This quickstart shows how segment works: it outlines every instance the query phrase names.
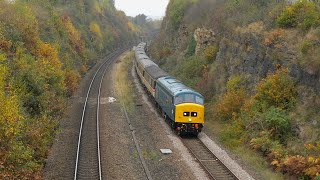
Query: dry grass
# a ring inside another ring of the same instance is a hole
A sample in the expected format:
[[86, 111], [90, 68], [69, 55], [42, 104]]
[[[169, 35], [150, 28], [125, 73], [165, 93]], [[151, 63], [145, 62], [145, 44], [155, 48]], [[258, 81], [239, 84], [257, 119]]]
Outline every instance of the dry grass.
[[128, 52], [124, 54], [124, 55], [120, 57], [120, 61], [119, 62], [116, 66], [115, 80], [115, 84], [114, 86], [115, 92], [121, 104], [124, 105], [127, 111], [130, 112], [134, 109], [133, 90], [132, 83], [130, 79], [129, 78], [131, 72], [132, 62], [131, 60], [135, 57], [134, 56], [133, 52]]

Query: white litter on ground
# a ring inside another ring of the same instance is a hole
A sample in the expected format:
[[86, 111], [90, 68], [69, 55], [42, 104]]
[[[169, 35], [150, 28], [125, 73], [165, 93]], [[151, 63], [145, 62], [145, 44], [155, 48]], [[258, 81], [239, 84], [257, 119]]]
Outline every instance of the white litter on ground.
[[164, 154], [171, 154], [173, 152], [169, 149], [160, 149], [161, 153]]
[[117, 101], [116, 100], [114, 97], [108, 97], [108, 101], [109, 103], [113, 103]]

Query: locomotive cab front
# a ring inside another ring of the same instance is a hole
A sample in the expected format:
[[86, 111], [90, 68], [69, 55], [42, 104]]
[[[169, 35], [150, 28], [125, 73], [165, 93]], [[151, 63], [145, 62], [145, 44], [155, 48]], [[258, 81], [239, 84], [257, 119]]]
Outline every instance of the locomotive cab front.
[[204, 123], [204, 103], [203, 98], [200, 94], [190, 93], [181, 93], [183, 94], [179, 94], [174, 97], [175, 113], [175, 123], [176, 127], [175, 127], [177, 131], [185, 133], [192, 133], [196, 134], [201, 131], [202, 128]]

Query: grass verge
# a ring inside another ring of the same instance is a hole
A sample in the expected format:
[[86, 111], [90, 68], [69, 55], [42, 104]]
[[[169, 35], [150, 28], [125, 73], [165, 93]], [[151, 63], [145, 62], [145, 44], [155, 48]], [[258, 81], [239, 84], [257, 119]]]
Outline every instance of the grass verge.
[[129, 113], [133, 111], [134, 107], [133, 92], [132, 83], [129, 79], [131, 73], [132, 61], [133, 57], [134, 59], [134, 55], [132, 51], [130, 51], [121, 56], [120, 59], [116, 65], [115, 72], [116, 70], [115, 77], [115, 84], [114, 86], [115, 92], [118, 98], [117, 98], [120, 103], [124, 105], [126, 109]]

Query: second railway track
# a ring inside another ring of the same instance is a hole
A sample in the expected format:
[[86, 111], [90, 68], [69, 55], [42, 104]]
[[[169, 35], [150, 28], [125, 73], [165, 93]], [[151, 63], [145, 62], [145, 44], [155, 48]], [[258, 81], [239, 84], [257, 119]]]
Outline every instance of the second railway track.
[[124, 50], [119, 50], [111, 54], [106, 57], [104, 62], [100, 66], [94, 75], [88, 88], [83, 108], [81, 122], [79, 131], [77, 151], [75, 166], [74, 175], [74, 180], [79, 179], [97, 179], [101, 180], [102, 178], [100, 151], [99, 128], [99, 110], [100, 98], [101, 86], [104, 75], [108, 67], [116, 60], [118, 56], [124, 52]]
[[201, 142], [201, 140], [195, 137], [183, 137], [181, 139], [184, 144], [198, 161], [210, 177], [215, 180], [238, 180], [237, 176], [232, 173], [212, 152]]

